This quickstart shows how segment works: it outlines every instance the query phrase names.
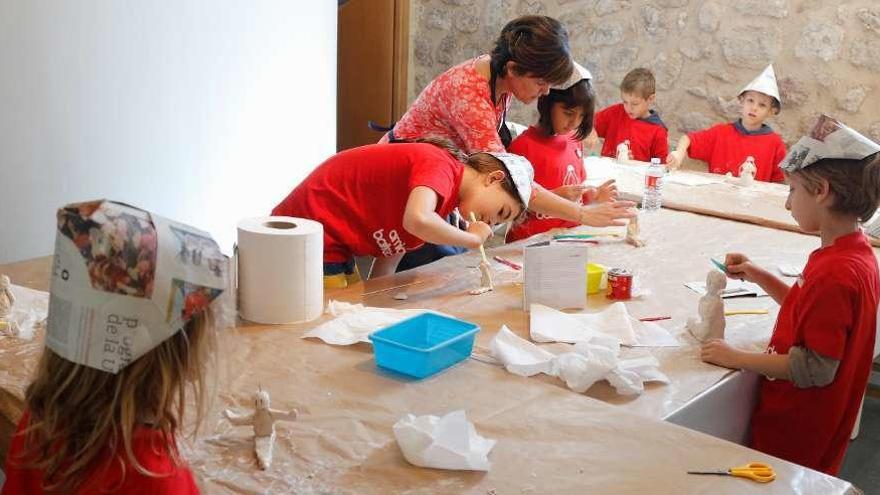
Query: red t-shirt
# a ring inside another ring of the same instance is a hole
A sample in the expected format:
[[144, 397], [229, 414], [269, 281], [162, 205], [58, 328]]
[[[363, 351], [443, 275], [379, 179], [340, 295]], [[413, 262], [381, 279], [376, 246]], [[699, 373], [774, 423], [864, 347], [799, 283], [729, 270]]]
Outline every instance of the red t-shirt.
[[791, 381], [762, 379], [760, 399], [752, 418], [752, 448], [833, 475], [838, 472], [865, 392], [873, 358], [880, 284], [877, 261], [864, 234], [857, 232], [838, 238], [833, 245], [814, 251], [797, 283], [790, 289], [782, 305], [767, 353], [787, 354], [791, 346], [800, 346], [840, 362], [833, 382], [825, 387], [796, 388]]
[[618, 144], [629, 139], [629, 146], [633, 159], [647, 162], [654, 158], [659, 158], [664, 164], [669, 153], [668, 136], [668, 131], [658, 115], [652, 110], [648, 118], [632, 119], [627, 115], [622, 103], [607, 107], [595, 114], [594, 125], [597, 135], [604, 138], [604, 144], [600, 155], [615, 158]]
[[687, 153], [691, 158], [706, 161], [710, 172], [720, 174], [730, 172], [735, 176], [739, 177], [739, 169], [748, 156], [754, 157], [757, 171], [754, 179], [770, 182], [783, 182], [784, 174], [779, 164], [786, 154], [786, 147], [780, 136], [765, 124], [760, 130], [752, 132], [746, 131], [738, 122], [719, 124], [704, 130], [688, 134], [691, 143]]
[[271, 214], [307, 218], [320, 222], [324, 229], [324, 263], [344, 263], [354, 256], [388, 257], [418, 248], [425, 242], [403, 229], [403, 220], [405, 208], [411, 191], [418, 186], [427, 186], [439, 195], [436, 211], [443, 218], [458, 205], [458, 194], [464, 170], [463, 165], [442, 148], [426, 143], [401, 143], [392, 145], [373, 144], [339, 152], [321, 164], [278, 205], [273, 210]]
[[[526, 157], [533, 166], [535, 175], [534, 181], [547, 189], [551, 190], [564, 185], [564, 179], [569, 165], [573, 166], [577, 182], [581, 183], [586, 180], [586, 172], [583, 161], [583, 144], [570, 135], [558, 136], [560, 135], [548, 136], [539, 128], [532, 126], [520, 135], [510, 144], [509, 152]], [[529, 211], [523, 221], [510, 229], [506, 238], [507, 242], [513, 242], [555, 228], [565, 228], [577, 226], [577, 223], [547, 216]]]
[[[125, 465], [125, 477], [120, 484], [123, 468], [116, 456], [106, 455], [75, 493], [85, 495], [104, 493], [146, 495], [160, 494], [191, 495], [199, 494], [199, 490], [188, 467], [177, 467], [164, 450], [164, 445], [174, 440], [165, 438], [161, 432], [145, 427], [138, 427], [132, 434], [132, 448], [134, 455], [145, 469], [151, 472], [168, 476], [152, 477], [142, 474], [129, 463], [124, 453], [120, 455]], [[25, 436], [20, 434], [28, 422], [29, 415], [25, 413], [18, 425], [16, 432], [12, 439], [11, 446], [4, 469], [6, 480], [2, 488], [2, 495], [39, 495], [43, 493], [43, 476], [40, 470], [17, 468], [16, 457], [21, 455], [25, 449]]]
[[[473, 153], [481, 151], [504, 152], [505, 150], [498, 132], [505, 112], [511, 101], [510, 93], [502, 96], [497, 106], [492, 101], [489, 80], [477, 72], [475, 63], [488, 55], [484, 55], [454, 66], [438, 76], [424, 89], [412, 105], [395, 125], [393, 131], [395, 138], [402, 140], [413, 140], [431, 135], [448, 139], [464, 152]], [[379, 142], [385, 144], [388, 140], [387, 134]]]

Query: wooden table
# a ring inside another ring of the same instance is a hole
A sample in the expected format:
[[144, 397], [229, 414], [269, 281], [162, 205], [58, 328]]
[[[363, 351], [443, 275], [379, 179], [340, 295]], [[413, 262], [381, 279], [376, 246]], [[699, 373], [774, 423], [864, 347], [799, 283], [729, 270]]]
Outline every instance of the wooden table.
[[[652, 493], [661, 485], [667, 492], [759, 493], [849, 493], [852, 488], [848, 483], [661, 420], [734, 374], [699, 361], [693, 342], [678, 348], [634, 349], [626, 353], [652, 352], [673, 383], [649, 387], [639, 398], [622, 398], [602, 383], [583, 394], [573, 393], [557, 379], [515, 376], [496, 366], [470, 360], [425, 381], [409, 381], [376, 370], [368, 344], [337, 347], [299, 337], [326, 317], [312, 324], [271, 326], [243, 324], [227, 334], [219, 395], [202, 439], [181, 445], [209, 492], [284, 492], [389, 493], [394, 492], [467, 493]], [[681, 283], [702, 279], [711, 267], [707, 258], [732, 250], [745, 250], [761, 263], [800, 262], [819, 241], [814, 237], [665, 209], [642, 223], [649, 245], [641, 250], [616, 241], [591, 248], [591, 260], [635, 270], [654, 295], [627, 305], [634, 316], [669, 313], [674, 319], [663, 324], [677, 334], [686, 316], [694, 315], [698, 296]], [[481, 325], [477, 346], [484, 349], [502, 323], [524, 338], [528, 336], [528, 318], [521, 308], [520, 274], [496, 264], [500, 290], [477, 297], [465, 294], [479, 279], [476, 253], [468, 253], [401, 274], [326, 293], [325, 297], [377, 306], [437, 309]], [[438, 415], [463, 408], [482, 435], [499, 441], [489, 457], [493, 464], [489, 473], [453, 472], [415, 468], [404, 461], [394, 440], [390, 427], [405, 413]], [[276, 463], [267, 473], [256, 470], [247, 428], [232, 428], [219, 414], [224, 407], [246, 407], [259, 384], [271, 391], [275, 408], [308, 407], [308, 413], [295, 423], [279, 424]], [[730, 301], [729, 307], [768, 307], [771, 315], [730, 317], [728, 338], [739, 345], [764, 345], [776, 313], [769, 300]], [[780, 479], [766, 486], [739, 479], [687, 476], [686, 469], [733, 466], [754, 460], [771, 461]], [[18, 283], [46, 283], [38, 277], [40, 261], [21, 265], [0, 267]], [[520, 261], [522, 243], [504, 246], [491, 253]], [[602, 296], [591, 296], [588, 311], [597, 311], [609, 303]], [[391, 298], [403, 290], [409, 296], [405, 302]], [[33, 351], [23, 368], [32, 367], [37, 355]], [[415, 282], [401, 289], [373, 291]]]

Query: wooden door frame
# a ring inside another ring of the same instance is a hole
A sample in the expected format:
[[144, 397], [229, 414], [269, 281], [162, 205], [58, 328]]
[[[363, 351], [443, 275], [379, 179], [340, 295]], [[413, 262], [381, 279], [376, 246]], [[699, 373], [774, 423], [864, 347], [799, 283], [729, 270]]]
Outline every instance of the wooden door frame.
[[392, 116], [395, 121], [399, 120], [408, 108], [407, 90], [409, 58], [410, 12], [410, 0], [394, 0], [394, 34], [395, 32], [392, 72]]

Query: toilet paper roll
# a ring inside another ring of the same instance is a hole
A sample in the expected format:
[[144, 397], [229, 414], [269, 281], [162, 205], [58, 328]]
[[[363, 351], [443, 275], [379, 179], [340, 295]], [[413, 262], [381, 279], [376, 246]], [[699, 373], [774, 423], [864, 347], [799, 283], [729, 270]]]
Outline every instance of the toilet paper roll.
[[313, 320], [323, 313], [323, 226], [316, 221], [293, 217], [271, 216], [244, 219], [238, 223], [238, 261], [239, 313], [242, 318], [253, 322], [271, 324], [295, 323]]

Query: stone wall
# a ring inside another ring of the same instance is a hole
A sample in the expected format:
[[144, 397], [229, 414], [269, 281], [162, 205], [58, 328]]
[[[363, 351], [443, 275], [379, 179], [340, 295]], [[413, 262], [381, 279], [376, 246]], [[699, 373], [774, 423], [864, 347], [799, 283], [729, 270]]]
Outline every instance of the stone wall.
[[[575, 58], [593, 72], [601, 106], [619, 102], [618, 85], [628, 70], [642, 65], [653, 70], [657, 81], [657, 109], [670, 130], [670, 137], [674, 142], [683, 133], [738, 117], [737, 92], [772, 61], [779, 81], [784, 110], [769, 122], [790, 145], [809, 128], [818, 112], [825, 112], [880, 141], [880, 21], [880, 3], [876, 0], [850, 0], [836, 4], [815, 0], [487, 0], [412, 0], [409, 97], [410, 103], [432, 78], [454, 64], [490, 50], [495, 38], [507, 21], [521, 14], [545, 14], [561, 20], [568, 29]], [[526, 124], [536, 121], [534, 104], [527, 107], [516, 102], [509, 119]]]

